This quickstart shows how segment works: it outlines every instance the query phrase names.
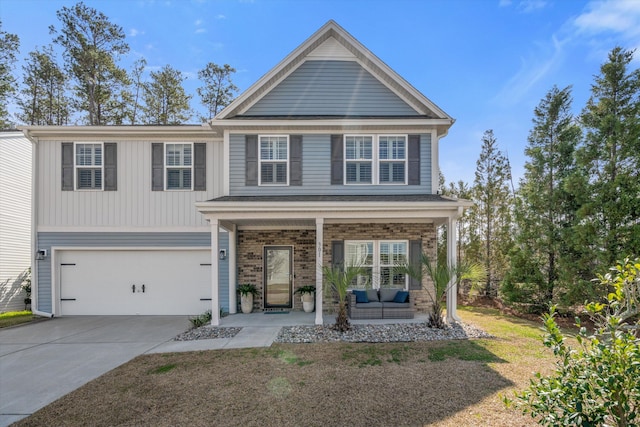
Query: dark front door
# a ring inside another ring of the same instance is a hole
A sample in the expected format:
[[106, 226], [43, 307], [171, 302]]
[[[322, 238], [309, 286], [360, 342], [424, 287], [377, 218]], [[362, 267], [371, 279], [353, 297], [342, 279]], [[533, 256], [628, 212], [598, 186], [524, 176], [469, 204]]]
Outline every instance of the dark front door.
[[292, 254], [293, 248], [289, 246], [268, 246], [264, 248], [264, 304], [265, 308], [292, 308], [292, 285], [293, 281], [292, 266]]

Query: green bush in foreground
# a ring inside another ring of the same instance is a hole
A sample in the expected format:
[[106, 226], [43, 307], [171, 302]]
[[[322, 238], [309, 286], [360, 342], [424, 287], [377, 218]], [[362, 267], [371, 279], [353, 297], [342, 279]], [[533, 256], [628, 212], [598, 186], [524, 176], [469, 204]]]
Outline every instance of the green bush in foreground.
[[577, 337], [578, 347], [574, 349], [565, 343], [565, 338], [555, 321], [555, 307], [543, 316], [545, 331], [544, 345], [552, 349], [557, 359], [555, 372], [549, 376], [536, 375], [526, 390], [516, 393], [514, 399], [505, 398], [505, 403], [516, 407], [526, 414], [530, 414], [539, 424], [547, 426], [640, 426], [640, 341], [638, 337], [640, 321], [636, 320], [632, 326], [625, 321], [638, 316], [640, 300], [640, 258], [633, 261], [626, 260], [615, 267], [607, 275], [598, 277], [599, 283], [611, 290], [607, 297], [607, 303], [590, 303], [585, 307], [595, 326], [595, 331], [591, 334], [582, 326]]

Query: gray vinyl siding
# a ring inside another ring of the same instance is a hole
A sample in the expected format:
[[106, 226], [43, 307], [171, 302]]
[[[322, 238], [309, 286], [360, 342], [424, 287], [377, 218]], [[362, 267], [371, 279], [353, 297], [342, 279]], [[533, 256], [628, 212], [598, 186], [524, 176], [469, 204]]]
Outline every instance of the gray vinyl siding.
[[420, 165], [421, 185], [331, 185], [331, 148], [330, 135], [321, 135], [315, 134], [303, 135], [302, 150], [302, 186], [245, 186], [245, 162], [244, 135], [231, 134], [230, 139], [230, 196], [273, 195], [316, 195], [339, 194], [364, 195], [377, 194], [428, 194], [432, 193], [431, 180], [432, 165], [431, 150], [431, 134], [420, 134], [420, 146], [421, 160]]
[[373, 116], [418, 116], [417, 112], [355, 61], [312, 60], [304, 63], [243, 114], [247, 116], [260, 116], [283, 115], [289, 116], [306, 115]]
[[[211, 233], [188, 232], [180, 233], [163, 232], [147, 233], [105, 232], [77, 233], [44, 232], [38, 234], [38, 249], [47, 249], [47, 257], [43, 260], [35, 261], [38, 272], [38, 310], [48, 313], [52, 313], [51, 274], [51, 247], [58, 247], [137, 247], [143, 248], [182, 247], [201, 247], [205, 249], [211, 246]], [[229, 263], [228, 259], [219, 262], [219, 295], [221, 308], [229, 312], [229, 295], [228, 291], [229, 275]], [[228, 232], [219, 232], [219, 244], [221, 249], [229, 249]]]

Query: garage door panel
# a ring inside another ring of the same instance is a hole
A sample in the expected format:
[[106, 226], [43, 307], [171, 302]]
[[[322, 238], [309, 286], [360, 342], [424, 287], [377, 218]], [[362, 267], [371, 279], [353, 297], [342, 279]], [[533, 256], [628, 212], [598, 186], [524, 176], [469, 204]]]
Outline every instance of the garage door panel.
[[211, 291], [210, 276], [210, 252], [189, 250], [167, 251], [63, 251], [60, 257], [60, 307], [63, 315], [119, 314], [124, 315], [134, 314], [147, 315], [188, 315], [199, 314], [210, 308]]

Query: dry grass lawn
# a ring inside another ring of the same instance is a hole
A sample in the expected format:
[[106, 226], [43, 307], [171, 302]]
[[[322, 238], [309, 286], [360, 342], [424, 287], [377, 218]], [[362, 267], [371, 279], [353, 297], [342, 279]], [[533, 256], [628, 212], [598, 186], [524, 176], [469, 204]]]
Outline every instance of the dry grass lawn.
[[504, 407], [500, 397], [526, 385], [533, 372], [550, 369], [553, 361], [551, 353], [542, 346], [540, 324], [500, 315], [495, 310], [478, 308], [460, 309], [461, 317], [495, 335], [498, 339], [420, 343], [372, 344], [282, 344], [263, 349], [229, 350], [141, 356], [82, 387], [18, 423], [19, 426], [78, 426], [82, 425], [103, 426], [324, 426], [518, 426], [535, 425], [532, 420]]

